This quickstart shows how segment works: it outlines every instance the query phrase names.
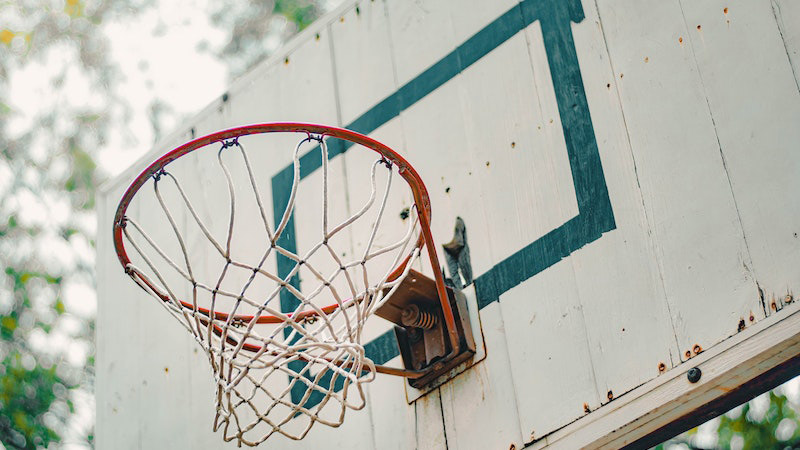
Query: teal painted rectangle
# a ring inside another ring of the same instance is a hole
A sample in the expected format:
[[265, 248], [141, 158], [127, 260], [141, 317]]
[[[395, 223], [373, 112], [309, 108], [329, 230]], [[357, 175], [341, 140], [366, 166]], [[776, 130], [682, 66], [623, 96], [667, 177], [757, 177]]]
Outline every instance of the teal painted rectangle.
[[[557, 102], [579, 211], [578, 215], [499, 262], [474, 280], [479, 309], [499, 300], [502, 294], [557, 263], [575, 251], [616, 227], [579, 66], [570, 23], [581, 22], [584, 17], [580, 0], [525, 0], [500, 16], [419, 75], [404, 85], [345, 127], [367, 135], [450, 80], [535, 21], [540, 21], [544, 43]], [[274, 214], [275, 224], [280, 221], [288, 201], [292, 180], [293, 169], [289, 165], [272, 178]], [[399, 355], [394, 333], [390, 331], [364, 345], [366, 353], [376, 364], [382, 364]], [[304, 178], [321, 167], [320, 151], [316, 148], [301, 156], [300, 177]], [[293, 217], [278, 243], [291, 251], [297, 250]], [[295, 265], [292, 261], [279, 257], [278, 275], [285, 278]], [[348, 150], [349, 143], [331, 141], [329, 159]], [[282, 291], [281, 306], [283, 311], [293, 310], [297, 305], [297, 300]], [[296, 397], [293, 389], [293, 400], [302, 399], [303, 389]], [[290, 282], [299, 287], [299, 280], [295, 276]]]

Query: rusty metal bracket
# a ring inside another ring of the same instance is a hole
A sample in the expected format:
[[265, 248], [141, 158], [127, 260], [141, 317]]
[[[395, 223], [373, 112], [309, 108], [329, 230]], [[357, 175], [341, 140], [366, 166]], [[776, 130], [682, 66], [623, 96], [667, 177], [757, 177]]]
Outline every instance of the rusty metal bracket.
[[447, 287], [448, 298], [455, 317], [455, 323], [461, 350], [458, 354], [450, 355], [452, 351], [436, 288], [435, 281], [412, 269], [388, 301], [375, 311], [377, 315], [396, 324], [394, 329], [405, 369], [424, 373], [421, 377], [409, 379], [409, 384], [416, 388], [422, 387], [475, 355], [476, 347], [468, 315], [466, 297], [460, 292]]

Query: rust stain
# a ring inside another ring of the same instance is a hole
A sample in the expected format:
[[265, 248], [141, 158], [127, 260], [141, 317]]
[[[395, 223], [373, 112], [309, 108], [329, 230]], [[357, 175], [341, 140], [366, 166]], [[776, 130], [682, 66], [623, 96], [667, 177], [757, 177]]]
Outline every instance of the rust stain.
[[742, 319], [740, 319], [737, 329], [738, 332], [740, 332], [744, 330], [746, 326], [746, 323], [743, 317]]
[[728, 8], [726, 6], [723, 11], [725, 15], [726, 14], [727, 16], [728, 12]]
[[666, 364], [663, 362], [659, 362], [658, 367], [659, 374], [660, 373], [664, 373], [666, 370]]
[[701, 25], [697, 25], [697, 27], [696, 27], [698, 31], [702, 31], [702, 29]]
[[785, 298], [784, 299], [785, 303], [792, 303], [793, 300], [793, 296], [791, 294], [787, 294]]
[[695, 344], [693, 348], [693, 351], [695, 356], [701, 353], [702, 353], [703, 349], [702, 348], [699, 344]]
[[584, 412], [587, 413], [587, 414], [591, 412], [591, 410], [587, 402], [583, 404]]
[[681, 37], [679, 37], [679, 40], [678, 40], [681, 45], [683, 42], [683, 38]]
[[646, 63], [649, 62], [649, 57], [645, 56], [644, 58], [644, 62]]
[[754, 322], [755, 320], [754, 314], [751, 310], [750, 314], [749, 319], [750, 322]]
[[607, 393], [607, 397], [609, 401], [613, 400], [614, 396], [612, 391], [610, 389]]
[[515, 142], [511, 142], [511, 148], [515, 148], [516, 144]]
[[691, 358], [692, 354], [691, 356], [691, 352], [692, 351], [688, 350], [685, 352], [685, 356], [687, 359]]

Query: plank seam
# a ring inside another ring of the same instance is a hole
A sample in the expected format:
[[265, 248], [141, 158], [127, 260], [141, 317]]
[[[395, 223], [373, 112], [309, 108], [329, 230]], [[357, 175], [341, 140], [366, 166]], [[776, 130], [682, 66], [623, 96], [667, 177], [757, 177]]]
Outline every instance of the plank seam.
[[792, 60], [789, 49], [787, 45], [783, 30], [783, 18], [780, 9], [780, 7], [775, 0], [771, 1], [773, 16], [775, 17], [776, 23], [784, 48], [788, 63], [793, 75], [798, 92], [800, 92], [800, 80], [798, 80], [798, 74], [796, 73], [794, 65], [792, 64]]
[[439, 396], [439, 403], [441, 416], [442, 428], [445, 446], [445, 450], [449, 450], [449, 444], [447, 436], [447, 426], [444, 413], [443, 402], [441, 387], [439, 387], [436, 389]]

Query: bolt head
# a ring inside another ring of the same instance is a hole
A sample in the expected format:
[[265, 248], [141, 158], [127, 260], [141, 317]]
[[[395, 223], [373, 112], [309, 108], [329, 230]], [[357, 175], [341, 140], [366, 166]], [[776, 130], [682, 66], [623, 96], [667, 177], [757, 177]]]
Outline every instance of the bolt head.
[[697, 367], [693, 367], [687, 371], [687, 378], [690, 383], [696, 383], [701, 379], [702, 373], [701, 369]]

